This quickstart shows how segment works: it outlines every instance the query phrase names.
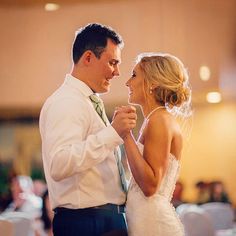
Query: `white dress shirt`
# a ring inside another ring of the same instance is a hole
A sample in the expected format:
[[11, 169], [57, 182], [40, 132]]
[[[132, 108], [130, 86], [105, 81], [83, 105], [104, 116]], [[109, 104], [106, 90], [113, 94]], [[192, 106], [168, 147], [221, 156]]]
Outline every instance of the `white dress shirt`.
[[42, 150], [44, 170], [48, 186], [50, 201], [53, 209], [57, 207], [64, 207], [74, 209], [91, 207], [101, 205], [108, 203], [120, 204], [124, 204], [126, 197], [121, 187], [119, 172], [114, 154], [114, 148], [124, 142], [110, 124], [107, 128], [95, 110], [89, 96], [94, 93], [85, 83], [75, 78], [71, 75], [67, 75], [64, 82], [46, 101], [41, 111], [40, 118], [40, 130], [42, 141]]

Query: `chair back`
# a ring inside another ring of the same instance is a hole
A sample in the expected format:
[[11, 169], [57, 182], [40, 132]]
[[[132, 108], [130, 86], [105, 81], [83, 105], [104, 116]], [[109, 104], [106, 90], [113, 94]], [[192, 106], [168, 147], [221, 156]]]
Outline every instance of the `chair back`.
[[[32, 220], [29, 215], [22, 212], [6, 212], [1, 215], [5, 220], [12, 224], [13, 230], [13, 236], [30, 236], [34, 235], [32, 225]], [[7, 235], [8, 234], [4, 235], [7, 236]]]
[[14, 233], [13, 225], [12, 223], [2, 218], [0, 218], [0, 229], [1, 235], [6, 236], [14, 236], [13, 231]]
[[216, 202], [209, 202], [211, 203], [206, 203], [200, 206], [203, 209], [208, 213], [213, 223], [214, 229], [216, 230], [220, 230], [233, 228], [234, 214], [234, 212], [230, 204], [226, 203]]
[[176, 211], [178, 215], [179, 215], [186, 211], [186, 210], [193, 209], [191, 210], [197, 209], [195, 210], [199, 209], [197, 205], [196, 204], [188, 203], [184, 203], [180, 205], [176, 208]]
[[198, 205], [192, 205], [188, 207], [187, 207], [182, 211], [179, 212], [179, 216], [181, 221], [183, 224], [185, 232], [185, 236], [214, 236], [215, 234], [213, 226], [211, 221], [209, 217], [205, 211], [197, 206]]

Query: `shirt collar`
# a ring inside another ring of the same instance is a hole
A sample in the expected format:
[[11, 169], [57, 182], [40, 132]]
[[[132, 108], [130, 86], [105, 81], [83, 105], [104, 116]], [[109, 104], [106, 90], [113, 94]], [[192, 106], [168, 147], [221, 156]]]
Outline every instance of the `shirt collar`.
[[72, 74], [67, 74], [65, 79], [65, 83], [71, 85], [75, 88], [79, 90], [84, 96], [88, 97], [93, 94], [95, 93], [92, 90], [87, 84], [71, 75]]

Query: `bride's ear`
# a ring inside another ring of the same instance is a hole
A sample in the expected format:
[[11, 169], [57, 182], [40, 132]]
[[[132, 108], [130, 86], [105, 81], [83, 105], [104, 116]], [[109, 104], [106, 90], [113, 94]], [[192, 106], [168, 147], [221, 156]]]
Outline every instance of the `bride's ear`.
[[149, 88], [149, 93], [152, 94], [154, 90], [159, 86], [155, 84], [155, 85], [152, 83], [150, 83]]

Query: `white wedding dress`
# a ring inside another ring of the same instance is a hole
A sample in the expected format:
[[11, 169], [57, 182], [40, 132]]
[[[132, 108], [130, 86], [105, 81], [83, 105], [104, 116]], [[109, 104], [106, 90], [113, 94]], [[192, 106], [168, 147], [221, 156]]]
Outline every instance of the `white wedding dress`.
[[[174, 155], [169, 155], [169, 164], [165, 175], [161, 183], [160, 187], [156, 193], [150, 197], [146, 197], [141, 190], [132, 176], [130, 184], [127, 197], [126, 210], [126, 215], [128, 227], [128, 235], [131, 236], [183, 236], [184, 232], [183, 227], [176, 213], [174, 208], [170, 202], [172, 197], [176, 182], [179, 172], [179, 161], [175, 159]], [[137, 144], [141, 153], [143, 153], [143, 145], [140, 143]]]

